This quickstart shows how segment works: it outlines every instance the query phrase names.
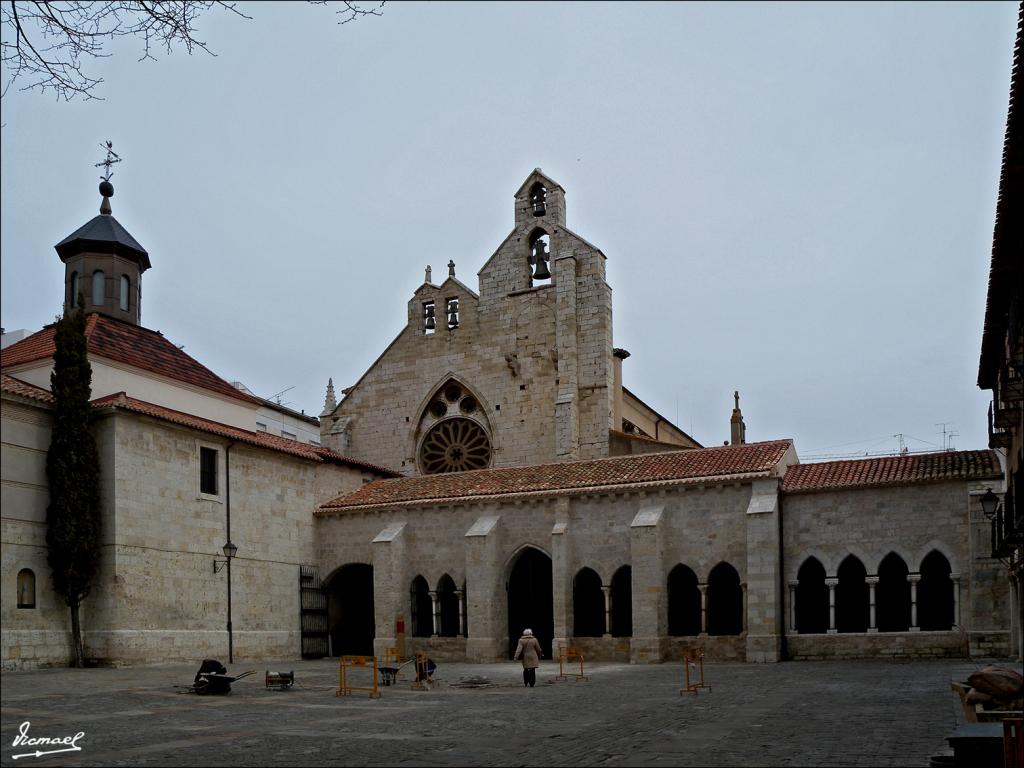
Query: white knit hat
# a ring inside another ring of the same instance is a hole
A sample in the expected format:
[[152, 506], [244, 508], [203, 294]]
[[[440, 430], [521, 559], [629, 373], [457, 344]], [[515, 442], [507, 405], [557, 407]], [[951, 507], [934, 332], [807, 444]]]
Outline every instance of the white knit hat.
[[532, 638], [533, 634], [532, 629], [527, 628], [523, 630], [523, 636], [531, 636]]

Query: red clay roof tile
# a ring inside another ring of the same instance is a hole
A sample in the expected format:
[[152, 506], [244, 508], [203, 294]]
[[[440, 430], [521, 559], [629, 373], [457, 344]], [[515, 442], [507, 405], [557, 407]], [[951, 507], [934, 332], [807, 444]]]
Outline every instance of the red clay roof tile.
[[[89, 353], [200, 388], [257, 405], [262, 404], [260, 400], [242, 392], [218, 376], [180, 349], [158, 332], [97, 313], [87, 315], [85, 333]], [[34, 334], [0, 351], [0, 368], [5, 369], [26, 363], [51, 358], [54, 352], [54, 323]]]
[[0, 374], [0, 382], [2, 382], [2, 391], [11, 393], [46, 403], [53, 403], [54, 399], [51, 393], [44, 389], [4, 374]]
[[365, 485], [356, 492], [327, 502], [317, 511], [318, 515], [360, 508], [383, 507], [400, 504], [411, 505], [523, 495], [557, 495], [568, 491], [607, 490], [622, 486], [693, 483], [736, 476], [748, 477], [769, 475], [792, 445], [790, 440], [777, 441], [704, 449], [695, 449], [584, 461], [428, 475], [378, 481]]
[[980, 479], [1001, 477], [1002, 471], [997, 456], [991, 450], [974, 450], [860, 459], [796, 465], [788, 469], [783, 484], [783, 493], [796, 493], [831, 490], [856, 487], [919, 483], [958, 479]]
[[313, 461], [333, 463], [371, 471], [389, 477], [397, 477], [398, 473], [387, 468], [343, 456], [325, 447], [303, 443], [266, 433], [251, 431], [213, 421], [129, 397], [123, 392], [110, 395], [91, 401], [93, 408], [116, 408], [171, 422], [176, 424], [252, 445], [282, 452]]

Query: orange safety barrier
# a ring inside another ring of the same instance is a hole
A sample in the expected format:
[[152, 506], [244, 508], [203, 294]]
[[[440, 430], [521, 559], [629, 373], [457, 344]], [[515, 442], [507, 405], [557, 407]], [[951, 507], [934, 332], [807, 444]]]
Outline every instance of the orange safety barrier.
[[421, 690], [428, 690], [435, 684], [431, 676], [431, 672], [429, 667], [430, 663], [427, 653], [418, 651], [415, 654], [415, 680], [411, 687], [412, 689]]
[[[584, 656], [574, 647], [559, 647], [559, 673], [554, 679], [558, 681], [566, 681], [571, 677], [574, 681], [589, 680], [584, 671]], [[579, 672], [566, 672], [565, 666], [567, 662], [574, 659], [577, 661], [579, 666]]]
[[[336, 692], [336, 696], [350, 695], [354, 692], [368, 692], [371, 699], [380, 697], [377, 656], [341, 656], [339, 660], [339, 687]], [[349, 679], [349, 670], [356, 668], [372, 668], [372, 687], [352, 685]]]
[[[698, 694], [701, 688], [711, 691], [711, 686], [706, 684], [704, 678], [704, 647], [692, 647], [684, 649], [683, 655], [685, 687], [680, 690], [680, 694], [687, 693]], [[691, 669], [695, 677], [691, 679]]]

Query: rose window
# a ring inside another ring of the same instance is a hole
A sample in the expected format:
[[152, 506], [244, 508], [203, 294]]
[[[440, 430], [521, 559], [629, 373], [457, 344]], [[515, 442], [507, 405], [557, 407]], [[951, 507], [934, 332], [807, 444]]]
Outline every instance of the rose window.
[[486, 468], [490, 462], [490, 442], [484, 429], [475, 420], [459, 417], [442, 420], [431, 427], [422, 442], [420, 452], [420, 460], [423, 471], [428, 474], [454, 472]]

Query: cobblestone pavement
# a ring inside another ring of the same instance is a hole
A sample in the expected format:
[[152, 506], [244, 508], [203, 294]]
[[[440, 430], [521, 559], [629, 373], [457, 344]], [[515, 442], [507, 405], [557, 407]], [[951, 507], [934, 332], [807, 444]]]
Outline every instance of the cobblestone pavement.
[[[2, 673], [1, 757], [4, 765], [114, 765], [176, 766], [203, 765], [433, 765], [927, 766], [932, 754], [949, 754], [945, 739], [964, 718], [949, 685], [987, 663], [979, 660], [912, 662], [790, 662], [774, 664], [707, 664], [705, 676], [713, 690], [681, 696], [682, 665], [595, 664], [587, 667], [588, 681], [553, 682], [558, 665], [542, 662], [536, 688], [525, 689], [518, 664], [439, 664], [436, 687], [428, 691], [411, 690], [408, 671], [376, 701], [362, 694], [336, 698], [337, 662], [327, 660], [230, 665], [231, 674], [254, 668], [258, 673], [236, 683], [230, 696], [206, 697], [178, 693], [174, 686], [190, 684], [197, 665]], [[82, 732], [81, 752], [13, 760], [14, 755], [39, 749], [11, 745], [26, 720], [32, 737], [60, 737]], [[285, 692], [265, 689], [264, 670], [295, 670], [296, 687]], [[455, 683], [486, 676], [487, 687], [461, 688]]]

